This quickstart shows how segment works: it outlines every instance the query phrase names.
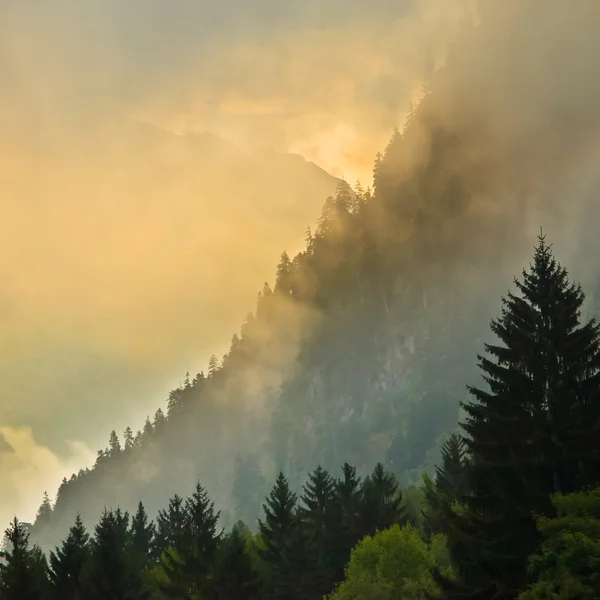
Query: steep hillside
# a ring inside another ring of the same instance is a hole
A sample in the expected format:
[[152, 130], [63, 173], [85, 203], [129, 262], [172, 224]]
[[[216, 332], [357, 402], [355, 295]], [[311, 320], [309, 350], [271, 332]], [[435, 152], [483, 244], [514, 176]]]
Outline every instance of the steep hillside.
[[[559, 2], [547, 2], [543, 14], [534, 0], [482, 5], [479, 22], [461, 31], [443, 69], [438, 72], [401, 133], [396, 132], [386, 150], [375, 162], [373, 192], [341, 185], [326, 201], [315, 233], [308, 232], [305, 250], [293, 257], [282, 255], [272, 289], [266, 285], [223, 360], [212, 359], [206, 374], [199, 374], [171, 393], [165, 411], [159, 411], [137, 436], [127, 433], [123, 442], [114, 435], [92, 470], [81, 472], [60, 488], [53, 512], [36, 529], [40, 539], [64, 534], [76, 510], [91, 521], [106, 504], [131, 509], [140, 497], [152, 513], [175, 491], [186, 495], [199, 478], [220, 507], [228, 507], [224, 520], [240, 517], [252, 524], [268, 485], [281, 468], [297, 486], [317, 463], [335, 472], [345, 460], [364, 470], [380, 459], [407, 483], [432, 463], [443, 436], [454, 429], [465, 384], [476, 382], [475, 358], [488, 334], [487, 324], [518, 268], [531, 255], [530, 247], [541, 224], [548, 231], [576, 277], [591, 291], [596, 290], [598, 240], [594, 233], [600, 177], [589, 161], [598, 150], [600, 87], [595, 83], [600, 53], [590, 53], [597, 43], [587, 8], [567, 9]], [[581, 43], [565, 53], [564, 46], [575, 26]], [[564, 80], [587, 94], [577, 98], [564, 93]], [[542, 41], [530, 34], [533, 26], [551, 31]], [[555, 84], [554, 70], [561, 73], [562, 85]]]
[[[300, 156], [261, 149], [251, 151], [210, 133], [175, 134], [116, 116], [84, 126], [65, 125], [60, 137], [41, 130], [39, 146], [22, 138], [10, 148], [10, 161], [0, 161], [0, 183], [6, 208], [0, 231], [10, 248], [3, 260], [5, 286], [2, 302], [8, 312], [5, 336], [7, 354], [0, 366], [0, 395], [13, 399], [0, 406], [1, 421], [11, 427], [26, 423], [38, 434], [37, 442], [66, 457], [73, 451], [66, 440], [81, 440], [93, 447], [101, 445], [112, 428], [121, 429], [156, 409], [157, 398], [167, 384], [196, 362], [208, 358], [216, 345], [223, 354], [224, 331], [234, 331], [255, 299], [256, 285], [268, 277], [283, 247], [294, 253], [303, 246], [305, 225], [316, 220], [323, 198], [335, 191], [338, 180]], [[23, 385], [23, 377], [32, 370], [37, 373]], [[28, 236], [17, 234], [25, 227]]]

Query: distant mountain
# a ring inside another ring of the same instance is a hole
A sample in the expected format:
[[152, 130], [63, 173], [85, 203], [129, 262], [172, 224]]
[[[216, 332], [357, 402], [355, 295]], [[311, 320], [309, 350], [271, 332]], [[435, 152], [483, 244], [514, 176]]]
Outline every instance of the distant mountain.
[[[336, 193], [325, 201], [318, 224], [297, 255], [282, 254], [272, 286], [265, 285], [225, 357], [212, 359], [206, 372], [187, 378], [137, 436], [128, 433], [124, 442], [114, 435], [93, 469], [79, 473], [61, 485], [50, 524], [36, 535], [63, 536], [77, 509], [92, 523], [105, 505], [133, 508], [140, 497], [153, 514], [175, 493], [186, 495], [200, 478], [228, 523], [238, 517], [253, 525], [268, 486], [282, 469], [296, 488], [317, 463], [335, 472], [345, 460], [364, 472], [380, 459], [406, 483], [418, 481], [422, 471], [432, 467], [444, 437], [456, 428], [466, 384], [478, 383], [477, 355], [489, 339], [489, 319], [501, 311], [498, 301], [530, 254], [541, 224], [550, 234], [566, 264], [589, 292], [587, 311], [598, 312], [598, 204], [600, 179], [586, 158], [598, 139], [599, 105], [588, 102], [589, 124], [581, 117], [581, 104], [543, 86], [534, 89], [520, 84], [548, 76], [546, 63], [530, 35], [519, 38], [520, 52], [531, 60], [516, 60], [500, 75], [491, 65], [502, 64], [513, 45], [514, 26], [497, 31], [494, 5], [487, 3], [483, 21], [453, 48], [446, 67], [439, 71], [402, 133], [396, 132], [374, 169], [374, 193], [338, 183]], [[527, 1], [530, 11], [510, 13], [525, 33], [540, 16]], [[574, 75], [587, 61], [576, 53], [564, 57], [563, 68]], [[316, 173], [297, 158], [283, 157], [271, 163]], [[294, 197], [296, 184], [280, 182], [283, 196]]]
[[[195, 356], [209, 356], [212, 347], [222, 347], [254, 301], [258, 287], [273, 274], [271, 266], [286, 247], [293, 254], [303, 247], [307, 225], [314, 225], [324, 198], [334, 193], [339, 180], [298, 155], [242, 148], [230, 141], [210, 133], [179, 135], [128, 119], [95, 115], [63, 124], [60, 131], [41, 129], [32, 138], [15, 139], [8, 155], [12, 162], [0, 164], [3, 193], [15, 201], [5, 224], [26, 222], [42, 229], [42, 236], [48, 236], [49, 251], [28, 248], [19, 267], [33, 281], [58, 268], [60, 285], [30, 304], [33, 315], [22, 315], [23, 328], [42, 311], [54, 314], [56, 305], [72, 304], [72, 316], [67, 312], [41, 336], [32, 352], [20, 347], [20, 355], [0, 369], [0, 392], [12, 396], [22, 373], [42, 360], [45, 371], [29, 382], [25, 397], [45, 399], [25, 416], [17, 405], [9, 421], [27, 422], [37, 434], [39, 442], [57, 451], [71, 452], [65, 441], [74, 438], [100, 444], [99, 433], [133, 420], [152, 407], [153, 386], [161, 386]], [[103, 406], [92, 422], [83, 410], [72, 410], [76, 401], [95, 411]], [[23, 306], [18, 289], [7, 301]], [[70, 284], [79, 292], [77, 301], [65, 291]], [[142, 349], [139, 353], [128, 340], [138, 339]], [[22, 236], [16, 243], [28, 247]], [[51, 320], [41, 318], [43, 328]]]

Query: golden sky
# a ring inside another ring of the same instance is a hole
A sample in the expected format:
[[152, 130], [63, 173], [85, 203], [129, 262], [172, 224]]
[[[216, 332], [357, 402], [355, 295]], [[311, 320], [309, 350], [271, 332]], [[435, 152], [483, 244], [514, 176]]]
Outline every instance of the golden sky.
[[[443, 59], [445, 49], [468, 0], [326, 0], [291, 3], [274, 0], [127, 0], [2, 0], [0, 10], [0, 348], [0, 522], [18, 511], [30, 519], [46, 487], [52, 495], [61, 478], [92, 459], [112, 428], [140, 427], [146, 414], [155, 410], [186, 371], [199, 372], [212, 352], [222, 355], [264, 280], [271, 280], [281, 250], [296, 252], [334, 181], [299, 159], [279, 158], [275, 153], [295, 152], [353, 183], [359, 176], [368, 186], [375, 153], [383, 147], [432, 72]], [[204, 131], [223, 137], [227, 142], [196, 135]]]

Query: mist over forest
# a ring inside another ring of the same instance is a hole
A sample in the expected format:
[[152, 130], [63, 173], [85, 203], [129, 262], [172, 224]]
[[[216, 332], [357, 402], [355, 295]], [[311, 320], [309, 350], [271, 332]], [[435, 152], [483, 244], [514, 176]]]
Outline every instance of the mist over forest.
[[[108, 118], [84, 144], [64, 145], [73, 173], [62, 172], [66, 161], [54, 153], [28, 185], [26, 196], [53, 185], [69, 195], [57, 212], [50, 203], [41, 208], [55, 234], [68, 211], [78, 230], [47, 250], [79, 283], [52, 293], [51, 274], [44, 273], [34, 254], [12, 257], [26, 273], [17, 288], [24, 294], [19, 319], [35, 313], [36, 289], [48, 286], [40, 306], [63, 305], [74, 334], [63, 336], [64, 351], [79, 329], [100, 348], [119, 348], [97, 374], [112, 373], [110, 386], [84, 377], [67, 392], [89, 397], [96, 405], [79, 412], [62, 390], [49, 405], [68, 422], [105, 439], [88, 466], [69, 462], [72, 471], [57, 489], [50, 489], [29, 529], [30, 541], [49, 553], [67, 537], [75, 519], [90, 532], [113, 509], [135, 515], [141, 501], [149, 519], [156, 519], [176, 494], [182, 498], [210, 498], [219, 511], [212, 525], [230, 531], [238, 522], [269, 546], [264, 501], [272, 489], [306, 498], [307, 481], [315, 484], [322, 468], [334, 477], [347, 477], [350, 464], [367, 486], [387, 476], [402, 493], [392, 516], [357, 529], [351, 547], [365, 535], [414, 535], [406, 528], [394, 534], [393, 524], [419, 529], [433, 554], [435, 533], [447, 535], [452, 576], [438, 566], [428, 597], [455, 598], [441, 575], [486, 587], [462, 569], [460, 544], [433, 516], [448, 515], [433, 500], [432, 482], [445, 464], [469, 417], [467, 386], [487, 386], [500, 371], [482, 371], [481, 355], [500, 330], [489, 325], [507, 307], [500, 302], [515, 290], [523, 268], [542, 269], [546, 244], [585, 292], [580, 317], [582, 324], [600, 312], [599, 241], [600, 145], [600, 7], [590, 0], [567, 3], [559, 0], [483, 0], [457, 8], [442, 60], [423, 77], [380, 151], [372, 156], [372, 180], [352, 182], [295, 153], [270, 149], [249, 133], [239, 145], [211, 132], [178, 134], [140, 121]], [[7, 198], [22, 184], [16, 174], [30, 164], [18, 151], [10, 168], [0, 169]], [[524, 589], [518, 576], [488, 595], [463, 597], [509, 600]], [[94, 173], [106, 173], [103, 190], [93, 189], [94, 209], [77, 202]], [[80, 312], [75, 306], [88, 284], [95, 292], [94, 311]], [[152, 370], [162, 362], [155, 372], [182, 381], [158, 403], [156, 390], [166, 386]], [[218, 344], [233, 317], [240, 320], [225, 351]], [[141, 410], [127, 404], [127, 393], [149, 394]], [[320, 598], [334, 589], [317, 583], [303, 598]], [[11, 438], [0, 429], [0, 456], [11, 453]], [[340, 583], [350, 549], [327, 582]], [[96, 244], [123, 260], [103, 262]], [[335, 600], [366, 597], [336, 588]], [[600, 464], [578, 458], [586, 475]], [[583, 487], [564, 483], [556, 492], [580, 492]], [[28, 210], [15, 208], [16, 219], [25, 226]], [[112, 297], [120, 291], [132, 301], [114, 305]], [[204, 335], [215, 347], [209, 353], [196, 339]], [[131, 357], [127, 370], [119, 367], [118, 356]], [[428, 16], [436, 3], [417, 3]], [[60, 424], [45, 437], [61, 439]], [[189, 372], [174, 373], [182, 361], [190, 365]], [[79, 357], [84, 369], [95, 356]], [[110, 327], [123, 329], [109, 340]], [[428, 498], [428, 512], [417, 507]], [[478, 457], [475, 442], [468, 451]]]

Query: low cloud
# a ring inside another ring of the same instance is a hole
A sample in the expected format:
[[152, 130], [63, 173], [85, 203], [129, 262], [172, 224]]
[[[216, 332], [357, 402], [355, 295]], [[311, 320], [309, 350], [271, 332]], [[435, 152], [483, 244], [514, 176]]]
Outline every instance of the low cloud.
[[[62, 460], [47, 447], [38, 443], [30, 427], [13, 428], [0, 426], [0, 472], [2, 476], [2, 484], [0, 488], [0, 524], [7, 525], [18, 506], [18, 517], [23, 520], [33, 522], [44, 491], [48, 491], [52, 498], [63, 477], [67, 477], [80, 468], [93, 464], [94, 454], [84, 442], [76, 440], [68, 442], [69, 450], [68, 456]], [[5, 451], [8, 445], [11, 451]]]
[[[305, 227], [315, 221], [320, 207], [337, 182], [297, 157], [282, 157], [280, 153], [297, 152], [353, 183], [358, 176], [368, 185], [373, 160], [437, 66], [443, 61], [446, 45], [470, 0], [428, 0], [284, 3], [273, 0], [211, 2], [194, 0], [164, 1], [4, 0], [0, 5], [0, 163], [0, 395], [0, 423], [8, 428], [31, 427], [30, 447], [59, 469], [76, 463], [66, 439], [80, 437], [93, 448], [105, 443], [110, 428], [138, 427], [186, 372], [203, 369], [211, 353], [222, 355], [264, 281], [273, 279], [275, 265], [283, 249], [292, 254], [302, 247]], [[3, 504], [9, 512], [25, 501], [24, 483], [13, 474], [6, 479]], [[202, 130], [217, 134], [231, 143], [196, 134]]]

